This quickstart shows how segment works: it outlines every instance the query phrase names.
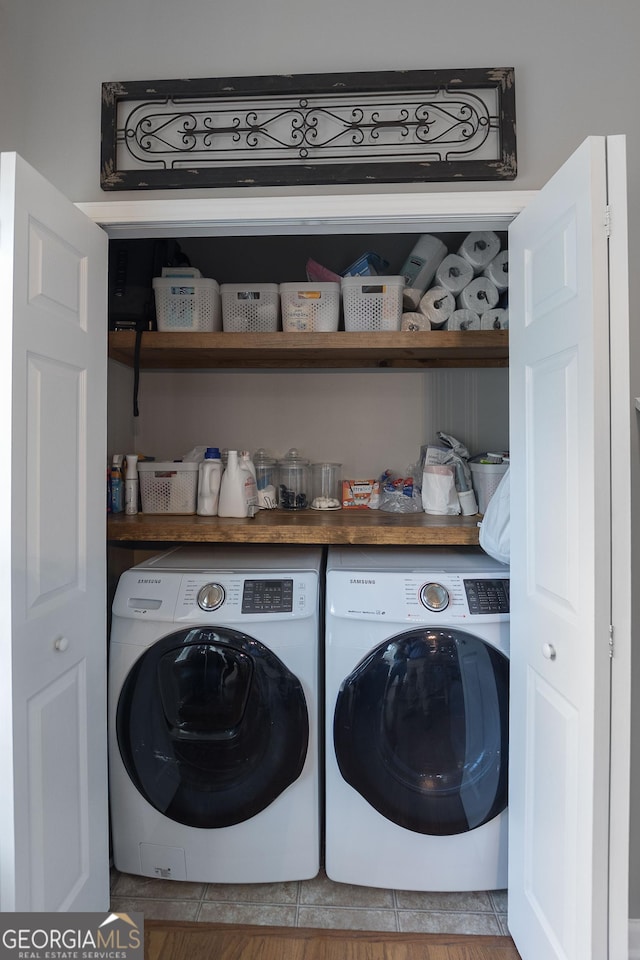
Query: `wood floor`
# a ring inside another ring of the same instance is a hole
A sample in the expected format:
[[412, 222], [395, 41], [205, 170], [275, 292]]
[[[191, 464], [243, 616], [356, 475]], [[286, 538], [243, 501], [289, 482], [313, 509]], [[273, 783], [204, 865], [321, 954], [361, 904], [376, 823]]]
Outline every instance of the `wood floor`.
[[310, 929], [146, 920], [144, 925], [145, 937], [145, 960], [521, 960], [512, 941], [507, 937], [436, 934], [390, 933]]

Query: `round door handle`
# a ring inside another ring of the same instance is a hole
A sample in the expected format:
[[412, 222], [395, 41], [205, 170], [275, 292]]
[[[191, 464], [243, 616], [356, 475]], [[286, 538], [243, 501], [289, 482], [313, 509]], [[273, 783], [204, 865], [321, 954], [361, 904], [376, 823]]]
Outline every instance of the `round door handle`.
[[68, 648], [69, 642], [67, 638], [63, 636], [57, 638], [54, 642], [54, 646], [55, 650], [62, 652]]
[[548, 643], [544, 643], [542, 649], [543, 655], [546, 659], [551, 660], [556, 660], [556, 649], [552, 644]]

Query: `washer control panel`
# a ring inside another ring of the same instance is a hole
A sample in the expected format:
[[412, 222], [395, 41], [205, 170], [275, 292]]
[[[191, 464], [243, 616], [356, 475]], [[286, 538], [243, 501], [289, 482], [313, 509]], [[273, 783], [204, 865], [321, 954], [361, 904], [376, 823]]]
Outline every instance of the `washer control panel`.
[[259, 572], [243, 573], [219, 570], [176, 572], [137, 570], [133, 569], [122, 575], [114, 598], [113, 615], [129, 618], [171, 622], [212, 623], [239, 623], [262, 622], [311, 617], [317, 613], [319, 598], [318, 574], [313, 571], [263, 573]]

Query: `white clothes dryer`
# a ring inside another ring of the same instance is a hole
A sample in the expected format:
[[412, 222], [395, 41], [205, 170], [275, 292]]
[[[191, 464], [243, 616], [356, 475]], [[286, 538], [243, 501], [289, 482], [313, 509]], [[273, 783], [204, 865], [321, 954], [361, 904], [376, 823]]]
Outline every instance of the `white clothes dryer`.
[[326, 873], [334, 881], [389, 888], [430, 891], [496, 890], [507, 886], [507, 825], [509, 570], [477, 549], [335, 547], [328, 551], [326, 584]]
[[114, 598], [109, 667], [109, 740], [111, 826], [114, 863], [119, 871], [146, 876], [207, 882], [246, 883], [308, 879], [317, 875], [320, 862], [320, 776], [318, 756], [318, 698], [321, 549], [280, 546], [227, 546], [177, 547], [128, 570], [120, 578]]

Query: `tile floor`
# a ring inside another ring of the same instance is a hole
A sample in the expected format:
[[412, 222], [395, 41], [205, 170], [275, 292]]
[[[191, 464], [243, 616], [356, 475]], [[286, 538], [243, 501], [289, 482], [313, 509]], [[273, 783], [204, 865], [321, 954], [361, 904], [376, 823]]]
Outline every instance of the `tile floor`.
[[145, 918], [342, 929], [411, 932], [506, 935], [507, 891], [459, 893], [427, 893], [369, 888], [336, 883], [328, 879], [324, 873], [311, 880], [280, 883], [231, 885], [157, 880], [122, 874], [114, 870], [112, 874], [111, 910], [143, 912]]

